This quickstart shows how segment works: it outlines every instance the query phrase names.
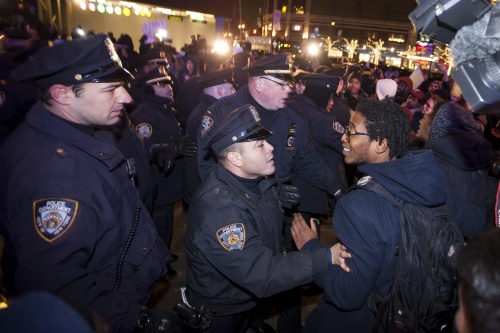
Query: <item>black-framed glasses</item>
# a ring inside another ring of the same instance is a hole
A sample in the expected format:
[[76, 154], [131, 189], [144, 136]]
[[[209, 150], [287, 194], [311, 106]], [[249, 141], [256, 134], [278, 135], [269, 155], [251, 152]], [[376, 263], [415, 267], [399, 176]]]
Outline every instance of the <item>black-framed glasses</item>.
[[345, 131], [344, 134], [345, 134], [348, 141], [350, 140], [350, 136], [359, 135], [364, 135], [368, 136], [370, 135], [369, 133], [357, 132], [356, 131], [352, 132], [351, 131], [350, 126], [347, 126]]
[[268, 80], [277, 84], [281, 86], [282, 86], [282, 90], [287, 90], [285, 89], [289, 88], [293, 90], [293, 84], [289, 82], [285, 81], [286, 82], [279, 82], [266, 77], [259, 77]]

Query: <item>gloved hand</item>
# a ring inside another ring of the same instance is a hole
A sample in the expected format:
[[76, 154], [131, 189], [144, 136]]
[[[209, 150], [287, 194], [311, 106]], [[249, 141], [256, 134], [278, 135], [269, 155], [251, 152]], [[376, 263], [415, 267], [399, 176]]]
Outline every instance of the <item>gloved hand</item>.
[[175, 159], [175, 154], [169, 148], [167, 144], [154, 144], [150, 150], [152, 157], [158, 166], [160, 170], [161, 170], [165, 173], [169, 171], [173, 167]]
[[138, 316], [136, 328], [134, 331], [136, 333], [156, 333], [154, 332], [171, 333], [176, 332], [175, 328], [182, 325], [180, 318], [176, 314], [164, 311], [157, 309], [153, 310], [143, 307]]
[[282, 207], [290, 209], [292, 206], [297, 204], [300, 197], [298, 189], [296, 186], [285, 184], [284, 183], [289, 181], [290, 177], [280, 178], [279, 181], [278, 189], [277, 193], [278, 199]]
[[183, 138], [175, 143], [175, 149], [176, 153], [182, 156], [194, 156], [197, 150], [196, 143], [192, 141], [187, 139], [187, 136], [184, 136]]

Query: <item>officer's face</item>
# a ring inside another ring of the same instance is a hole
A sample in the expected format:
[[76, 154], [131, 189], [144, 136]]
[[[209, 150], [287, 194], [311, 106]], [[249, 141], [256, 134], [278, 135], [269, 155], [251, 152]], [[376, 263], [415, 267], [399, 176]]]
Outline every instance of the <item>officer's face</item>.
[[349, 128], [345, 129], [351, 134], [344, 134], [342, 138], [343, 153], [345, 161], [348, 164], [360, 165], [370, 163], [375, 163], [376, 153], [375, 155], [376, 140], [371, 141], [369, 136], [367, 135], [367, 129], [365, 124], [366, 118], [359, 112], [355, 111], [351, 115], [349, 123]]
[[158, 96], [169, 99], [173, 99], [173, 92], [172, 88], [170, 84], [165, 84], [157, 83], [159, 84], [154, 84], [153, 87], [155, 91], [155, 94]]
[[235, 93], [235, 89], [233, 85], [229, 83], [225, 83], [221, 85], [220, 85], [217, 90], [221, 98], [224, 97], [232, 95]]
[[286, 82], [277, 78], [270, 76], [264, 76], [259, 79], [261, 85], [261, 90], [259, 94], [253, 97], [264, 107], [269, 110], [276, 110], [284, 108], [286, 102], [289, 98], [293, 90], [291, 86]]
[[119, 122], [126, 104], [131, 103], [132, 99], [124, 87], [124, 82], [113, 82], [109, 83], [83, 83], [84, 90], [79, 97], [75, 96], [71, 89], [68, 89], [69, 99], [69, 120], [76, 123], [86, 125], [102, 125], [106, 126], [115, 124]]
[[265, 176], [273, 174], [275, 170], [273, 153], [274, 147], [265, 140], [257, 140], [259, 141], [243, 142], [239, 143], [242, 149], [240, 153], [241, 157], [241, 166], [240, 170], [242, 173], [241, 177], [250, 179], [254, 179], [258, 177]]

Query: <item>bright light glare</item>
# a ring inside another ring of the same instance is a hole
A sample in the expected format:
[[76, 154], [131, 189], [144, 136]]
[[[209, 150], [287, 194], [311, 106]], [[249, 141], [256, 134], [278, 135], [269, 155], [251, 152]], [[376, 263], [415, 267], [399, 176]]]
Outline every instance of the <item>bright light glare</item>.
[[221, 40], [217, 40], [215, 43], [212, 51], [220, 54], [224, 54], [228, 52], [229, 51], [229, 47], [227, 43], [225, 41]]
[[159, 29], [156, 35], [160, 40], [161, 41], [165, 39], [166, 39], [167, 35], [167, 31], [164, 29]]
[[310, 44], [308, 47], [308, 51], [309, 55], [314, 56], [316, 56], [319, 52], [319, 46], [316, 44]]

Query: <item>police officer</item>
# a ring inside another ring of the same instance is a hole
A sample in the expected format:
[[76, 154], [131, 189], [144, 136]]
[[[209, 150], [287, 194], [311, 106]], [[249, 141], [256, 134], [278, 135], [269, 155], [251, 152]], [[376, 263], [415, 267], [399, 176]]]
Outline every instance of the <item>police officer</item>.
[[[347, 185], [344, 174], [342, 149], [342, 136], [344, 132], [344, 128], [331, 113], [326, 112], [326, 107], [332, 94], [337, 90], [341, 78], [324, 74], [309, 74], [302, 77], [305, 84], [303, 93], [295, 95], [286, 103], [292, 108], [302, 115], [307, 121], [312, 140], [315, 147], [325, 160], [328, 166], [334, 173], [343, 191], [347, 190]], [[328, 201], [327, 192], [311, 185], [294, 172], [292, 172], [292, 181], [299, 189], [299, 193], [302, 194], [300, 202], [297, 208], [308, 222], [310, 217], [320, 217], [317, 215], [323, 215], [328, 214]]]
[[187, 275], [188, 303], [199, 310], [202, 306], [216, 312], [207, 332], [244, 332], [249, 311], [255, 307], [257, 300], [312, 281], [316, 275], [327, 270], [335, 257], [334, 248], [328, 249], [315, 238], [304, 245], [302, 239], [312, 232], [308, 227], [294, 236], [301, 251], [288, 255], [283, 252], [282, 241], [282, 211], [278, 202], [279, 182], [273, 178], [263, 178], [274, 173], [276, 167], [273, 153], [274, 147], [265, 140], [273, 133], [265, 129], [255, 107], [246, 104], [232, 112], [218, 124], [209, 128], [206, 134], [207, 144], [216, 155], [217, 165], [200, 187], [192, 201], [188, 216], [188, 227], [186, 235], [186, 243], [189, 262]]
[[[173, 107], [173, 94], [171, 77], [167, 75], [159, 67], [150, 71], [143, 79], [144, 83], [142, 103], [131, 113], [131, 118], [139, 135], [144, 139], [146, 148], [150, 150], [158, 146], [166, 146], [170, 151], [171, 157], [166, 165], [152, 164], [151, 168], [152, 176], [157, 188], [156, 195], [154, 199], [152, 215], [159, 234], [169, 249], [171, 244], [174, 219], [173, 204], [183, 197], [183, 157], [193, 155], [196, 151], [195, 143], [184, 138], [179, 124], [175, 117], [175, 111]], [[173, 269], [169, 269], [169, 276], [173, 278], [175, 274]]]
[[[249, 76], [248, 84], [237, 91], [235, 95], [217, 101], [211, 106], [202, 119], [197, 140], [199, 149], [206, 141], [206, 132], [233, 110], [243, 105], [250, 104], [256, 108], [265, 127], [274, 133], [268, 140], [275, 147], [274, 156], [276, 167], [274, 173], [275, 178], [283, 178], [291, 176], [292, 170], [311, 184], [333, 195], [340, 189], [337, 179], [331, 170], [327, 168], [324, 160], [314, 147], [311, 140], [307, 123], [297, 112], [286, 105], [293, 88], [293, 83], [291, 79], [291, 59], [289, 54], [276, 54], [257, 60], [246, 69]], [[285, 332], [292, 332], [300, 328], [300, 299], [296, 298], [294, 314], [289, 317], [278, 320], [278, 330]], [[198, 161], [200, 176], [202, 180], [206, 178], [209, 171], [214, 165], [213, 158], [206, 152], [200, 150], [198, 154]], [[288, 251], [293, 250], [293, 242], [290, 232], [290, 228], [292, 220], [291, 211], [287, 209], [284, 221], [284, 238], [285, 246]], [[282, 197], [283, 207], [292, 207]], [[283, 303], [285, 307], [290, 307], [293, 303], [288, 300]]]
[[[203, 90], [203, 94], [198, 104], [189, 115], [185, 132], [189, 140], [196, 140], [198, 127], [204, 114], [211, 104], [221, 98], [235, 94], [235, 83], [233, 77], [233, 71], [229, 69], [219, 71], [211, 71], [204, 74], [200, 79], [199, 83]], [[191, 157], [185, 157], [184, 162], [184, 201], [189, 204], [197, 188], [201, 182], [198, 171], [197, 154]]]
[[[199, 102], [203, 93], [203, 89], [199, 83], [200, 75], [190, 77], [190, 79], [182, 83], [179, 89], [178, 95], [176, 97], [176, 105], [178, 112], [178, 118], [182, 128], [185, 129], [189, 115]], [[222, 56], [218, 54], [204, 54], [199, 61], [203, 64], [203, 73], [218, 71], [222, 70], [226, 59]]]
[[145, 308], [156, 281], [166, 273], [166, 262], [170, 256], [167, 248], [158, 236], [151, 218], [141, 201], [134, 181], [135, 175], [134, 161], [126, 158], [115, 146], [113, 133], [106, 129], [120, 122], [124, 106], [132, 100], [123, 85], [132, 75], [123, 69], [111, 41], [103, 34], [42, 49], [11, 74], [15, 80], [34, 79], [40, 88], [41, 101], [37, 102], [26, 116], [26, 120], [8, 138], [0, 149], [1, 164], [0, 169], [0, 198], [1, 230], [5, 240], [3, 267], [4, 285], [12, 296], [36, 290], [42, 290], [79, 299], [87, 304], [105, 320], [113, 332], [156, 332], [161, 328], [171, 332], [175, 315]]

